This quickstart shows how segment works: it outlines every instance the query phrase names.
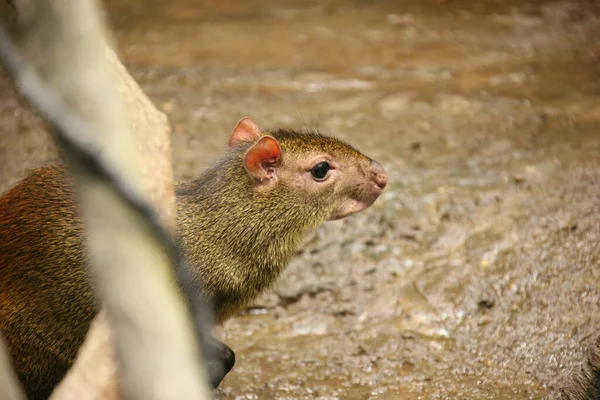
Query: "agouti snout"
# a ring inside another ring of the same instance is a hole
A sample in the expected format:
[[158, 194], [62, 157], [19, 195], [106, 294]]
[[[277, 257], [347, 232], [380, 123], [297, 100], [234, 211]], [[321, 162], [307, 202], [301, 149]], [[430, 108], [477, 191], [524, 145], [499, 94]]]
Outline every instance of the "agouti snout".
[[343, 218], [348, 215], [361, 211], [369, 207], [379, 196], [385, 188], [388, 180], [387, 175], [383, 167], [377, 162], [373, 160], [364, 160], [365, 165], [355, 178], [351, 176], [346, 179], [354, 179], [357, 185], [355, 194], [349, 194], [347, 201], [342, 203], [341, 207], [337, 208], [328, 220], [334, 220]]
[[382, 191], [387, 186], [388, 178], [386, 173], [383, 167], [376, 161], [372, 160], [370, 165], [371, 171], [371, 177], [375, 185]]

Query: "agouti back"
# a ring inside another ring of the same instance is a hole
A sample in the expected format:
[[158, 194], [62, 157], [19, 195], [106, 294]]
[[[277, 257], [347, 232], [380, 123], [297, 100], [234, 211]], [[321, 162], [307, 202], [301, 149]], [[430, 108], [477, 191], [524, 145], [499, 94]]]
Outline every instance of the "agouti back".
[[[306, 230], [328, 220], [339, 219], [370, 206], [386, 187], [387, 177], [382, 166], [341, 141], [318, 134], [279, 130], [264, 135], [252, 119], [244, 117], [231, 134], [228, 152], [197, 179], [177, 185], [177, 238], [196, 278], [200, 281], [215, 311], [217, 321], [222, 322], [260, 294], [275, 281], [289, 261]], [[5, 337], [18, 375], [30, 399], [47, 398], [73, 362], [98, 307], [93, 289], [86, 273], [85, 237], [67, 170], [61, 162], [55, 162], [36, 170], [0, 198], [0, 329]]]

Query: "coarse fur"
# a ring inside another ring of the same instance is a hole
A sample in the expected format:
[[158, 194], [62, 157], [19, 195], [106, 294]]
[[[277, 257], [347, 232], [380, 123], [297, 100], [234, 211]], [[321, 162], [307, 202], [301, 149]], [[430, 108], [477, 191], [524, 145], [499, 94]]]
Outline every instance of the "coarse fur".
[[[254, 190], [255, 184], [244, 170], [243, 155], [254, 142], [243, 142], [232, 150], [196, 180], [179, 186], [176, 191], [178, 210], [178, 237], [186, 254], [192, 265], [214, 265], [211, 269], [196, 269], [198, 280], [203, 283], [215, 308], [217, 321], [223, 321], [249, 301], [255, 298], [274, 282], [283, 270], [296, 250], [305, 232], [328, 219], [335, 205], [323, 203], [326, 198], [322, 193], [305, 192], [291, 189], [288, 184], [280, 181], [275, 187], [267, 191]], [[339, 158], [353, 158], [352, 162], [370, 160], [355, 149], [341, 141], [317, 133], [305, 134], [283, 129], [270, 134], [279, 142], [283, 153], [281, 169], [286, 169], [286, 153], [301, 157], [318, 149]], [[204, 251], [195, 251], [201, 245]]]
[[[296, 250], [305, 231], [329, 219], [338, 219], [366, 208], [378, 197], [388, 180], [380, 165], [341, 141], [318, 134], [280, 130], [264, 135], [250, 118], [239, 121], [231, 137], [229, 151], [197, 179], [176, 184], [177, 212], [177, 238], [194, 276], [204, 288], [207, 300], [214, 306], [217, 320], [224, 321], [272, 284], [282, 271]], [[92, 285], [86, 274], [85, 234], [66, 167], [62, 162], [55, 162], [35, 170], [0, 198], [0, 330], [5, 337], [17, 373], [30, 399], [46, 399], [72, 363], [98, 308]], [[317, 182], [310, 175], [311, 166], [320, 160], [328, 160], [332, 167], [327, 179]], [[215, 341], [229, 368], [234, 365], [234, 353], [225, 344]], [[215, 387], [224, 376], [211, 377]]]
[[68, 370], [97, 310], [96, 301], [85, 270], [85, 255], [83, 249], [84, 230], [77, 213], [74, 196], [64, 163], [54, 163], [45, 167], [37, 169], [0, 198], [0, 331], [5, 338], [17, 373], [30, 398], [47, 398], [53, 387]]
[[588, 350], [586, 359], [582, 366], [570, 376], [564, 386], [557, 391], [554, 395], [549, 397], [549, 399], [558, 400], [596, 400], [600, 399], [600, 335]]

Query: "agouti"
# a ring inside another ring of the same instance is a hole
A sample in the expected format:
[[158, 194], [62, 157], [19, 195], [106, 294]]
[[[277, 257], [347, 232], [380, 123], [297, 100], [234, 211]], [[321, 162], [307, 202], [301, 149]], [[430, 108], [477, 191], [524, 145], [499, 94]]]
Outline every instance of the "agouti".
[[[301, 133], [284, 130], [262, 133], [254, 121], [246, 116], [239, 122], [231, 134], [228, 152], [195, 180], [177, 184], [177, 239], [196, 279], [200, 282], [219, 322], [223, 322], [260, 294], [274, 282], [289, 261], [306, 231], [327, 220], [336, 220], [369, 207], [381, 194], [387, 183], [387, 176], [381, 165], [339, 140], [314, 133]], [[31, 399], [47, 398], [73, 362], [98, 307], [94, 292], [86, 272], [85, 235], [66, 168], [60, 161], [36, 170], [0, 197], [0, 329], [5, 337], [20, 381]], [[223, 351], [231, 351], [224, 344]]]

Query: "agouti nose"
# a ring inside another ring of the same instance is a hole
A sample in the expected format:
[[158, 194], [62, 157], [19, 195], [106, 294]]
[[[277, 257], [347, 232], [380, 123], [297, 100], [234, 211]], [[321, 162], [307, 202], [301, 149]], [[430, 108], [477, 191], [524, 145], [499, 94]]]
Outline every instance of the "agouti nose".
[[387, 174], [384, 169], [379, 163], [375, 161], [371, 161], [371, 166], [372, 179], [377, 186], [382, 190], [386, 187], [388, 180]]

